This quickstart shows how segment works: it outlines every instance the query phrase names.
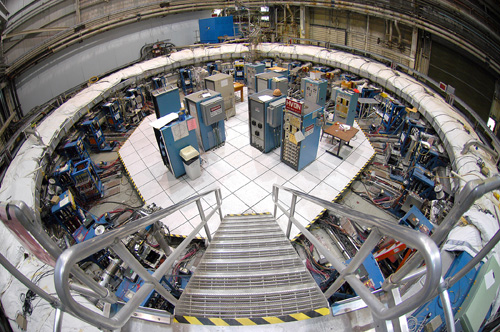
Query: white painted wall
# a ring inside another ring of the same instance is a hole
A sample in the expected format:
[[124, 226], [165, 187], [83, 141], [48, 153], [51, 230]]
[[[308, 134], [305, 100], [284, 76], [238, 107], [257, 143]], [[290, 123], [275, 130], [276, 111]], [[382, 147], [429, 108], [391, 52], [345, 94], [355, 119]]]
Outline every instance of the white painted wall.
[[162, 18], [139, 22], [106, 32], [102, 33], [79, 44], [74, 45], [44, 61], [22, 74], [16, 81], [17, 90], [23, 113], [26, 114], [34, 107], [42, 104], [63, 92], [71, 88], [88, 81], [91, 77], [96, 76], [140, 58], [140, 49], [146, 44], [162, 40], [170, 39], [172, 43], [179, 46], [193, 44], [196, 40], [196, 33], [199, 19], [211, 17], [211, 11], [199, 11], [177, 15], [172, 15]]

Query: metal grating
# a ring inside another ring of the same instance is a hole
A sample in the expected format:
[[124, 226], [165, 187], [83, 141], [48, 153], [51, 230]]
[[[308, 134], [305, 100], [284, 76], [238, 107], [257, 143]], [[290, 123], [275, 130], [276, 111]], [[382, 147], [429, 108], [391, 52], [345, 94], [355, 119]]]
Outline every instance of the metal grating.
[[288, 259], [270, 260], [263, 261], [249, 262], [247, 260], [246, 264], [238, 264], [222, 262], [220, 263], [204, 262], [199, 264], [197, 268], [198, 271], [209, 272], [219, 272], [234, 273], [261, 270], [261, 271], [283, 269], [289, 269], [297, 267], [297, 261], [296, 257]]
[[184, 316], [227, 319], [232, 318], [250, 318], [280, 316], [310, 311], [328, 306], [326, 299], [275, 220], [270, 216], [231, 216], [229, 220], [222, 220], [221, 227], [216, 233], [212, 242], [202, 258], [175, 308], [175, 315]]

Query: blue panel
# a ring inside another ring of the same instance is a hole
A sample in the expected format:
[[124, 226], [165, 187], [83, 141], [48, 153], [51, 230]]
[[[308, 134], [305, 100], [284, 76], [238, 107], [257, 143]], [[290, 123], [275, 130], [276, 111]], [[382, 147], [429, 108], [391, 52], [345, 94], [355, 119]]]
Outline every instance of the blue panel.
[[153, 100], [155, 111], [157, 118], [160, 118], [171, 113], [175, 112], [179, 112], [181, 105], [180, 100], [179, 89], [175, 88], [167, 90], [168, 89], [159, 88], [161, 89], [156, 90], [152, 92]]
[[216, 17], [204, 19], [199, 19], [200, 41], [202, 43], [218, 43], [219, 41], [218, 37], [227, 36], [234, 36], [233, 20], [233, 16], [226, 16], [224, 17]]
[[180, 150], [190, 145], [194, 148], [199, 151], [199, 148], [196, 136], [196, 132], [194, 128], [190, 130], [188, 135], [175, 141], [172, 131], [172, 128], [178, 125], [187, 125], [187, 121], [195, 121], [193, 117], [187, 115], [186, 120], [182, 121], [175, 121], [160, 129], [163, 142], [165, 147], [169, 165], [170, 169], [176, 178], [186, 174], [183, 161], [180, 155]]

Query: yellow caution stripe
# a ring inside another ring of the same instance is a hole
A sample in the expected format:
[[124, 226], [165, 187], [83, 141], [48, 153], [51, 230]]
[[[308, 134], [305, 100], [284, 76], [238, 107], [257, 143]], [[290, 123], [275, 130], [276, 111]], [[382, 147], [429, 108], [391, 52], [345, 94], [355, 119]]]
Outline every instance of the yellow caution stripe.
[[271, 215], [271, 213], [267, 212], [263, 213], [253, 213], [235, 214], [228, 214], [224, 217], [233, 217], [250, 216], [256, 216]]
[[226, 326], [240, 326], [263, 325], [274, 324], [299, 321], [324, 316], [331, 314], [329, 308], [326, 307], [302, 313], [298, 313], [282, 316], [275, 316], [259, 318], [235, 318], [231, 319], [213, 318], [204, 318], [189, 316], [184, 316], [174, 315], [174, 323], [197, 325]]

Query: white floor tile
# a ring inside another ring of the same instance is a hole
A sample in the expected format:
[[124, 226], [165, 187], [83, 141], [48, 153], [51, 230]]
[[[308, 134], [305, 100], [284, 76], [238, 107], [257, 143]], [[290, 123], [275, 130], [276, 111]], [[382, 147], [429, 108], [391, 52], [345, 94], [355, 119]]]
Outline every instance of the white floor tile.
[[133, 180], [137, 187], [141, 187], [142, 186], [148, 182], [153, 180], [155, 179], [151, 172], [147, 169], [145, 169], [134, 176]]
[[240, 133], [241, 134], [249, 131], [249, 124], [242, 121], [237, 125], [232, 128], [234, 130]]
[[344, 175], [337, 171], [331, 174], [327, 177], [324, 179], [324, 183], [328, 184], [330, 186], [339, 191], [339, 192], [343, 190], [348, 183], [349, 183], [351, 178]]
[[272, 192], [272, 189], [274, 184], [283, 185], [286, 181], [284, 178], [280, 176], [272, 170], [269, 170], [263, 174], [255, 179], [254, 178], [254, 183], [258, 184], [259, 186], [268, 192]]
[[226, 136], [226, 141], [228, 142], [241, 135], [242, 134], [238, 132], [231, 128], [227, 128], [226, 126], [225, 130]]
[[123, 159], [124, 163], [126, 163], [128, 169], [128, 165], [130, 165], [136, 162], [141, 160], [141, 159], [138, 153], [134, 150], [135, 151], [131, 153], [126, 156], [122, 157], [122, 161]]
[[291, 180], [290, 178], [289, 182], [296, 186], [300, 190], [306, 193], [308, 193], [322, 181], [320, 180], [314, 176], [306, 172], [301, 172], [294, 176]]
[[250, 145], [248, 145], [243, 147], [239, 150], [245, 153], [249, 156], [253, 158], [256, 158], [263, 154], [263, 153], [256, 148]]
[[242, 124], [242, 122], [238, 117], [234, 116], [227, 120], [226, 120], [225, 124], [225, 128], [232, 130], [234, 130], [233, 127], [237, 126]]
[[245, 203], [246, 202], [242, 200], [235, 194], [231, 194], [231, 195], [224, 199], [222, 203], [222, 211], [224, 215], [229, 214], [238, 214], [243, 212], [249, 209], [249, 205]]
[[132, 144], [137, 151], [138, 151], [144, 148], [149, 145], [152, 145], [151, 141], [145, 137], [143, 139], [133, 142], [132, 143]]
[[203, 191], [203, 189], [215, 182], [216, 180], [210, 173], [203, 171], [201, 176], [193, 180], [188, 178], [186, 180], [189, 185], [196, 191], [198, 192]]
[[225, 161], [229, 163], [231, 166], [237, 169], [246, 164], [252, 160], [252, 158], [248, 156], [248, 155], [241, 151], [236, 151], [231, 154], [225, 158]]
[[269, 154], [262, 154], [256, 158], [255, 159], [263, 165], [268, 168], [272, 168], [278, 164], [279, 162], [280, 164], [280, 159], [278, 155], [271, 153], [267, 153]]
[[160, 186], [156, 180], [152, 180], [140, 187], [138, 187], [138, 189], [141, 194], [146, 201], [151, 198], [157, 195], [163, 191], [161, 186]]
[[162, 208], [166, 208], [172, 205], [173, 205], [173, 203], [165, 192], [160, 192], [160, 193], [146, 200], [148, 205], [153, 203]]
[[258, 162], [254, 160], [251, 160], [242, 166], [238, 169], [244, 175], [252, 180], [265, 173], [268, 169]]
[[204, 162], [202, 163], [202, 167], [205, 168], [221, 159], [214, 151], [210, 151], [202, 154], [201, 157]]
[[[225, 199], [231, 195], [231, 193], [227, 188], [217, 181], [211, 185], [204, 189], [203, 192], [205, 192], [216, 188], [220, 189], [223, 203]], [[209, 207], [214, 207], [216, 204], [216, 198], [215, 193], [211, 193], [203, 197], [203, 207], [205, 210]], [[223, 215], [227, 214], [223, 209]]]
[[131, 154], [136, 152], [134, 147], [133, 146], [130, 142], [126, 142], [120, 149], [119, 151], [118, 151], [122, 159], [127, 156]]
[[[170, 230], [171, 234], [182, 235], [188, 235], [192, 232], [194, 228], [189, 221], [184, 220], [185, 221], [174, 228], [170, 228]], [[183, 221], [183, 218], [173, 220], [168, 222], [172, 222], [172, 226], [173, 226]]]
[[140, 172], [146, 169], [147, 167], [143, 161], [142, 160], [138, 160], [132, 163], [125, 161], [127, 170], [132, 177], [139, 173]]
[[164, 165], [166, 172], [164, 173], [160, 176], [156, 178], [163, 190], [166, 190], [171, 187], [181, 182], [183, 178], [176, 178]]
[[324, 182], [322, 182], [316, 186], [313, 190], [311, 190], [309, 194], [325, 200], [327, 201], [331, 201], [337, 196], [340, 191], [336, 189], [328, 184]]
[[312, 202], [303, 199], [297, 205], [296, 210], [295, 210], [297, 215], [298, 214], [304, 218], [307, 222], [307, 224], [311, 222], [318, 214], [322, 212], [323, 208], [320, 206]]
[[335, 156], [328, 153], [324, 153], [326, 154], [321, 155], [317, 160], [328, 166], [333, 170], [335, 170], [342, 162], [342, 160]]
[[250, 182], [250, 179], [237, 170], [236, 169], [219, 180], [219, 183], [222, 183], [229, 191], [234, 192]]
[[250, 140], [249, 137], [243, 134], [240, 135], [230, 141], [230, 144], [237, 148], [238, 149], [240, 149], [250, 144]]
[[276, 173], [280, 175], [280, 176], [286, 180], [290, 180], [290, 179], [298, 174], [298, 172], [289, 166], [285, 164], [280, 162], [275, 166], [271, 169]]
[[183, 180], [178, 183], [164, 190], [165, 192], [170, 198], [174, 203], [177, 203], [192, 195], [196, 193], [194, 189], [184, 180]]
[[206, 168], [206, 171], [210, 173], [214, 178], [218, 180], [220, 179], [234, 170], [234, 168], [224, 160], [220, 160]]
[[[258, 202], [251, 207], [256, 213], [263, 213], [265, 212], [274, 213], [274, 203], [272, 199], [272, 195], [268, 193], [268, 195]], [[282, 215], [282, 213], [280, 209], [278, 207], [277, 212], [278, 217]]]
[[[250, 182], [235, 192], [235, 195], [249, 206], [253, 206], [254, 205], [265, 197], [270, 192], [263, 189], [255, 183]], [[240, 212], [232, 212], [235, 213], [242, 213]]]
[[330, 167], [324, 164], [319, 160], [317, 160], [312, 163], [303, 169], [305, 171], [319, 179], [322, 180], [332, 173], [333, 169]]
[[129, 138], [128, 141], [130, 141], [132, 144], [137, 142], [142, 141], [146, 139], [146, 136], [142, 132], [141, 130], [137, 128]]
[[153, 145], [149, 144], [143, 148], [138, 150], [138, 153], [142, 160], [149, 161], [149, 159], [151, 155], [160, 156], [161, 159], [161, 155], [158, 149]]
[[226, 144], [212, 151], [216, 154], [221, 158], [224, 158], [228, 156], [237, 150], [236, 147], [235, 147], [227, 142], [226, 143]]

